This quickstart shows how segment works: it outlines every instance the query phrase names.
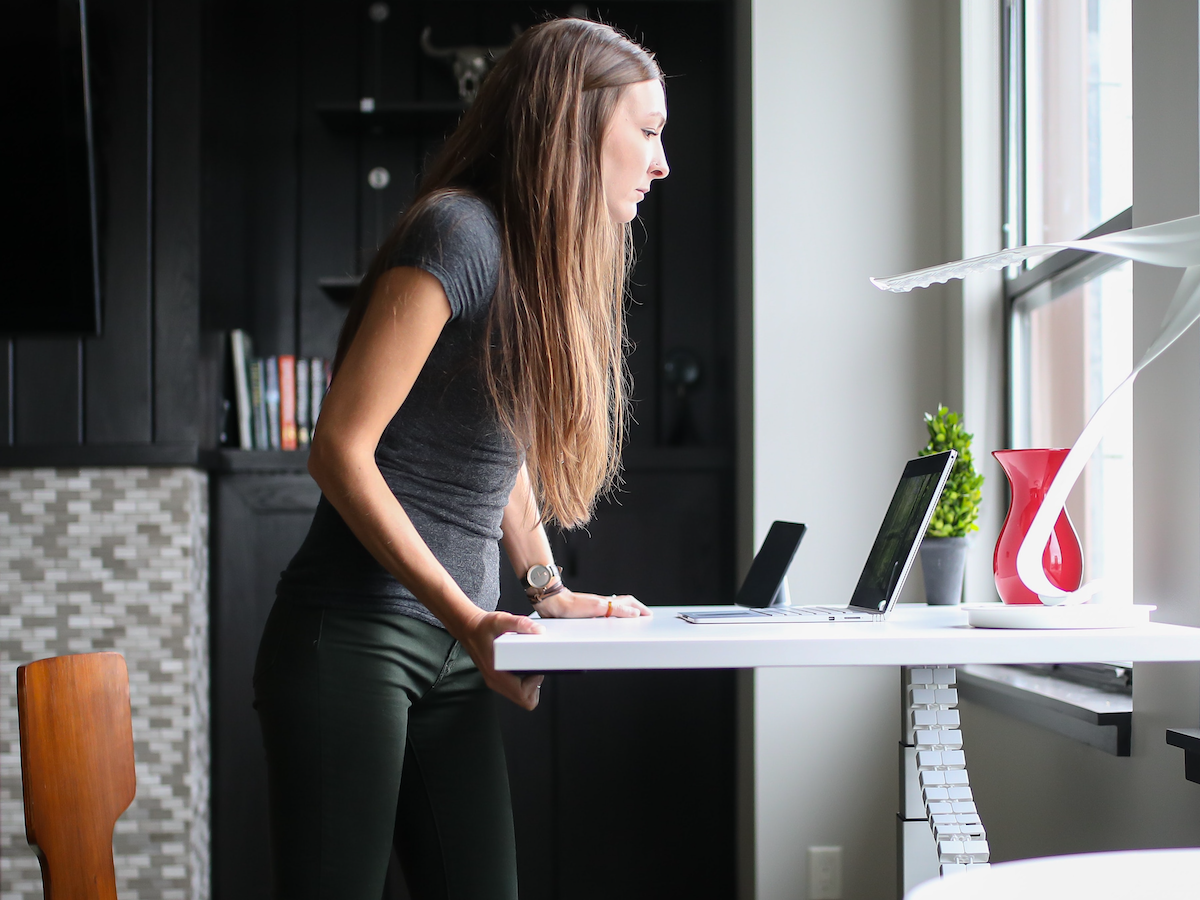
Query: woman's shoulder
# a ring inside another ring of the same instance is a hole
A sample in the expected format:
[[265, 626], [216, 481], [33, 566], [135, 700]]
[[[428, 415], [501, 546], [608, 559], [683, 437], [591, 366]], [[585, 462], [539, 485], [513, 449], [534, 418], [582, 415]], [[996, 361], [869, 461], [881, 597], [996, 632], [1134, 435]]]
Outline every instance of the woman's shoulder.
[[449, 299], [453, 318], [471, 317], [489, 304], [497, 286], [500, 266], [501, 245], [498, 219], [489, 203], [474, 193], [458, 190], [442, 192], [423, 199], [408, 214], [411, 218], [405, 224], [402, 238], [387, 260], [390, 267], [413, 266], [427, 271], [439, 279]]
[[446, 238], [453, 232], [461, 230], [499, 241], [499, 223], [493, 208], [485, 199], [474, 193], [464, 190], [449, 190], [436, 193], [422, 200], [412, 214], [414, 219], [410, 227], [438, 231]]
[[415, 246], [440, 249], [445, 253], [479, 253], [499, 257], [500, 235], [498, 220], [490, 204], [475, 193], [457, 190], [440, 192], [424, 199], [407, 215], [412, 216], [405, 229], [408, 236], [397, 250]]
[[425, 198], [425, 208], [445, 218], [478, 218], [486, 220], [496, 227], [496, 215], [489, 201], [475, 192], [468, 189], [452, 188], [435, 192]]

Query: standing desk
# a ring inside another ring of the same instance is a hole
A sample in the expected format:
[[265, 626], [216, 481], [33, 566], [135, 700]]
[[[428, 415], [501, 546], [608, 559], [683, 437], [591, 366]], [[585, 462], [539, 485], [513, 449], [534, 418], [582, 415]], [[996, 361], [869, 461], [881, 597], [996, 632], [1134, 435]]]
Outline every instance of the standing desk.
[[958, 713], [955, 666], [973, 664], [1200, 661], [1200, 628], [1152, 623], [1132, 628], [1040, 631], [974, 629], [961, 608], [899, 605], [883, 623], [828, 623], [690, 624], [676, 617], [679, 611], [696, 607], [654, 607], [654, 617], [543, 620], [544, 635], [504, 634], [495, 641], [495, 665], [500, 670], [536, 672], [594, 670], [745, 668], [784, 666], [890, 666], [900, 668], [899, 767], [897, 836], [898, 896], [925, 879], [989, 861], [987, 838], [971, 796]]

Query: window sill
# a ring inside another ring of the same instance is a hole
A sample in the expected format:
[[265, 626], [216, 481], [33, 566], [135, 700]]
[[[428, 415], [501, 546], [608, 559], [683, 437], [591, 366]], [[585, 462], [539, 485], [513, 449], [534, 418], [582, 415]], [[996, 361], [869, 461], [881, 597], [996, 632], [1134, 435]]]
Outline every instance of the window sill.
[[1133, 706], [1132, 697], [996, 665], [966, 665], [958, 668], [958, 689], [964, 699], [1081, 742], [1116, 756], [1130, 757]]

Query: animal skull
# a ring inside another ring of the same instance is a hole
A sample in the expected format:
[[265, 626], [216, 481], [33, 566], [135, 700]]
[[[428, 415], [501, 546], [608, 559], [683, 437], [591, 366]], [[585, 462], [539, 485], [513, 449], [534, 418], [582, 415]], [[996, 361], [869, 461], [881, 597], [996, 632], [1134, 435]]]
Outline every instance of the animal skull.
[[435, 48], [430, 41], [431, 27], [426, 27], [421, 34], [421, 47], [427, 56], [449, 61], [458, 84], [459, 97], [467, 103], [473, 102], [484, 77], [497, 60], [508, 50], [507, 46], [494, 47], [468, 46], [445, 48]]

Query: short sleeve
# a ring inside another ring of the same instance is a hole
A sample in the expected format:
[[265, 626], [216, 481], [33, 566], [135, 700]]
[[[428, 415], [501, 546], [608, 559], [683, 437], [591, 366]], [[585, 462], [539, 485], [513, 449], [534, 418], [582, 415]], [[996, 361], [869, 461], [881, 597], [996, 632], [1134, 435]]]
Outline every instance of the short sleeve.
[[388, 267], [411, 266], [427, 271], [441, 282], [451, 308], [451, 319], [475, 319], [486, 311], [495, 293], [499, 275], [501, 248], [498, 222], [489, 205], [478, 197], [468, 194], [449, 194], [438, 198], [417, 214], [417, 218], [409, 224], [403, 239], [388, 258]]

